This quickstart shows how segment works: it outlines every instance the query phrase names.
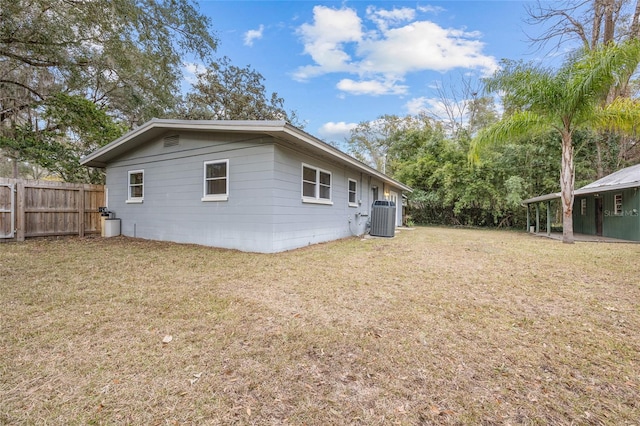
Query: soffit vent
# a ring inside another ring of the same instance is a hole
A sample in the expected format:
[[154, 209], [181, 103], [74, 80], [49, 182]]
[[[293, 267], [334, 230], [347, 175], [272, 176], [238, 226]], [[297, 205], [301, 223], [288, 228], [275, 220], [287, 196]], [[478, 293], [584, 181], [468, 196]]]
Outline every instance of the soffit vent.
[[163, 141], [163, 145], [165, 148], [170, 147], [178, 146], [179, 144], [179, 136], [177, 135], [172, 135], [174, 136], [169, 136], [165, 137]]

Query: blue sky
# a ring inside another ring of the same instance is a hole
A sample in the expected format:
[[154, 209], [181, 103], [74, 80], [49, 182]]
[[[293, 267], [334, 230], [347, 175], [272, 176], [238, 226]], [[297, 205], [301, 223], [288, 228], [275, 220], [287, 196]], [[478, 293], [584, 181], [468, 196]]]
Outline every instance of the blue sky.
[[[263, 75], [268, 93], [276, 92], [285, 99], [286, 110], [295, 110], [305, 125], [306, 131], [325, 140], [341, 143], [358, 122], [373, 120], [384, 114], [406, 115], [425, 110], [437, 115], [440, 96], [436, 87], [448, 89], [455, 86], [464, 78], [474, 81], [493, 72], [502, 58], [536, 60], [525, 34], [538, 30], [525, 24], [525, 1], [340, 1], [226, 1], [200, 0], [200, 12], [211, 18], [213, 28], [220, 42], [216, 57], [228, 56], [237, 67], [249, 65]], [[194, 64], [188, 64], [187, 69], [194, 70]]]

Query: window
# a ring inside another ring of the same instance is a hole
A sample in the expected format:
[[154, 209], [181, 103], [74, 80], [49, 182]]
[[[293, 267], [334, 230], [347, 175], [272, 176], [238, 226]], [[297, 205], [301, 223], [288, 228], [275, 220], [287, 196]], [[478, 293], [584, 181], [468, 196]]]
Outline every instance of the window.
[[614, 199], [614, 207], [615, 209], [614, 214], [617, 215], [622, 215], [623, 213], [623, 201], [622, 194], [615, 194]]
[[202, 201], [226, 201], [228, 198], [228, 166], [229, 160], [220, 160], [216, 161], [204, 162], [204, 193]]
[[582, 216], [586, 216], [587, 212], [587, 200], [588, 199], [585, 198], [581, 199], [581, 214]]
[[331, 199], [331, 173], [314, 167], [303, 164], [302, 169], [302, 201], [307, 202], [327, 204], [332, 204]]
[[144, 170], [135, 170], [128, 172], [128, 199], [125, 201], [128, 203], [142, 203], [144, 196]]
[[348, 179], [348, 202], [349, 206], [354, 207], [358, 207], [357, 196], [357, 181], [353, 179]]

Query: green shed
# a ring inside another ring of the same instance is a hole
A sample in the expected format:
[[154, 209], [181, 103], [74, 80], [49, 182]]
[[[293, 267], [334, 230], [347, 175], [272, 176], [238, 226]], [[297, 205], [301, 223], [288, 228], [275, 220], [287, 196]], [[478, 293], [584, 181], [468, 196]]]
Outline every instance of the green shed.
[[[574, 233], [600, 236], [633, 241], [640, 241], [640, 197], [638, 188], [640, 187], [640, 164], [622, 169], [574, 191], [573, 218]], [[540, 203], [546, 203], [547, 219], [547, 232], [550, 233], [550, 201], [560, 198], [560, 193], [553, 193], [525, 200], [521, 203], [527, 208], [528, 228], [530, 227], [530, 219], [531, 205], [536, 212], [535, 231], [540, 232]]]

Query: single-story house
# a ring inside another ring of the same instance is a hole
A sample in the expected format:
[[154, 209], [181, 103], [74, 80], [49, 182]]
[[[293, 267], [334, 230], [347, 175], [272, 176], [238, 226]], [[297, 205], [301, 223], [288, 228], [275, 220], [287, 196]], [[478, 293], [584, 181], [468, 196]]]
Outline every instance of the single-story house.
[[[622, 169], [574, 191], [573, 218], [573, 225], [575, 233], [608, 237], [634, 241], [640, 241], [640, 197], [639, 193], [640, 183], [640, 164]], [[539, 203], [546, 202], [548, 206], [552, 200], [560, 198], [560, 193], [553, 193], [525, 200], [521, 203], [526, 206], [529, 214], [531, 204], [536, 207], [536, 231], [540, 230], [539, 216], [537, 207]], [[550, 231], [550, 223], [549, 208], [547, 208], [547, 230]]]
[[257, 252], [273, 253], [365, 233], [373, 202], [380, 199], [397, 202], [395, 221], [400, 226], [402, 219], [402, 195], [412, 191], [409, 187], [364, 164], [334, 147], [283, 121], [204, 121], [153, 119], [80, 160], [83, 165], [106, 169], [106, 201], [108, 210], [121, 220], [121, 233], [126, 236], [197, 244]]

